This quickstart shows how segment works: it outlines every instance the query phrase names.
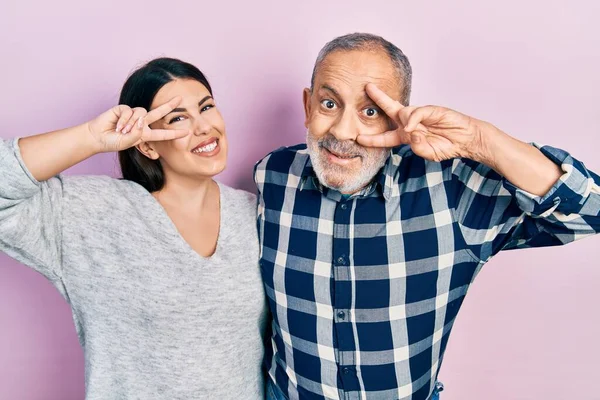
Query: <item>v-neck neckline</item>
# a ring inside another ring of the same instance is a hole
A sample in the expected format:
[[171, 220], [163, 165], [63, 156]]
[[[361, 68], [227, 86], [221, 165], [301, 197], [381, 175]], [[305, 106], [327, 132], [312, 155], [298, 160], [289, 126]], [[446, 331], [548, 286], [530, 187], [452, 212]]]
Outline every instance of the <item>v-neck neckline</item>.
[[219, 229], [215, 251], [209, 256], [204, 256], [196, 251], [192, 247], [181, 234], [163, 206], [151, 193], [145, 190], [148, 196], [149, 202], [154, 209], [156, 213], [160, 218], [156, 220], [157, 224], [157, 230], [163, 234], [167, 234], [179, 245], [180, 249], [193, 254], [200, 260], [204, 262], [209, 261], [220, 255], [222, 244], [222, 239], [224, 236], [224, 229], [225, 225], [223, 219], [223, 215], [224, 203], [226, 200], [223, 194], [223, 187], [219, 182], [215, 181], [219, 191]]

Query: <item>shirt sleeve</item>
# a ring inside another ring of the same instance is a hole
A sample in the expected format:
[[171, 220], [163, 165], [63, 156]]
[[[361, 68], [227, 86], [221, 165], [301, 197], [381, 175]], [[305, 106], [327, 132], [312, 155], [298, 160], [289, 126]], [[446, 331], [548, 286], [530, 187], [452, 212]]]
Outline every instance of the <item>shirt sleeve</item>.
[[455, 216], [467, 243], [481, 260], [486, 261], [500, 250], [561, 245], [595, 234], [600, 230], [600, 178], [565, 151], [548, 146], [540, 147], [536, 145], [544, 155], [561, 167], [563, 175], [544, 196], [536, 196], [518, 188], [490, 168], [471, 160], [457, 159], [452, 165], [452, 178], [455, 182], [454, 201]]

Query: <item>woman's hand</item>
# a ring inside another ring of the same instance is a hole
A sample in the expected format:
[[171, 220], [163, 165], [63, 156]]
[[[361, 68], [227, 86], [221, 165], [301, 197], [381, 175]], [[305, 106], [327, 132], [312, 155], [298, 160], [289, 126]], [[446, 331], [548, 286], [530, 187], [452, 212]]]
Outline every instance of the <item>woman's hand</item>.
[[131, 108], [125, 105], [118, 105], [103, 113], [87, 124], [89, 134], [93, 137], [97, 152], [108, 152], [124, 150], [144, 142], [170, 140], [187, 136], [190, 132], [186, 130], [151, 129], [149, 125], [165, 116], [180, 104], [181, 98], [177, 97], [149, 112], [142, 108]]

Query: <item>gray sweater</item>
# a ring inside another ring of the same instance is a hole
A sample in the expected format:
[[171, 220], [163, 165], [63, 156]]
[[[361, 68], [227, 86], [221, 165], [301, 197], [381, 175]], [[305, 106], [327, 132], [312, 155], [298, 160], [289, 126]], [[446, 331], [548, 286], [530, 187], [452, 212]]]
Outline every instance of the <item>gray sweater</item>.
[[216, 253], [209, 258], [200, 257], [182, 238], [162, 207], [149, 192], [135, 183], [104, 177], [57, 177], [38, 183], [27, 170], [21, 158], [17, 140], [0, 141], [0, 250], [43, 274], [54, 284], [71, 306], [74, 321], [85, 356], [86, 399], [169, 399], [263, 399], [263, 381], [261, 369], [266, 308], [258, 263], [258, 243], [255, 221], [256, 200], [253, 195], [221, 185], [221, 224]]

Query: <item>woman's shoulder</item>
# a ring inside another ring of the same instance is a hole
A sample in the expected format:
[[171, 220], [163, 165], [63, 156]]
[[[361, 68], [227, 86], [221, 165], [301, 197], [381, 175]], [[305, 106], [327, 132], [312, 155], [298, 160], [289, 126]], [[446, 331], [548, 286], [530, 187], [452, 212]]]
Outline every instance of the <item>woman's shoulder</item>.
[[143, 198], [148, 196], [148, 192], [141, 186], [134, 182], [122, 179], [107, 176], [83, 175], [75, 176], [61, 176], [62, 180], [63, 192], [66, 200], [74, 206], [80, 203], [87, 208], [95, 206], [101, 207], [107, 205], [114, 207], [122, 203], [129, 205], [134, 204], [139, 204]]
[[221, 194], [221, 218], [226, 227], [222, 234], [221, 238], [225, 242], [236, 244], [237, 248], [241, 242], [251, 247], [247, 247], [245, 254], [249, 254], [248, 251], [257, 249], [258, 241], [256, 225], [257, 207], [257, 199], [256, 195], [243, 190], [233, 188], [223, 184], [219, 183]]
[[80, 193], [90, 193], [96, 196], [100, 196], [109, 195], [114, 192], [130, 192], [139, 194], [143, 192], [145, 189], [137, 183], [123, 179], [102, 175], [84, 175], [64, 176], [63, 174], [62, 179], [65, 190], [76, 191]]
[[233, 207], [238, 206], [249, 206], [255, 209], [257, 202], [257, 198], [255, 194], [246, 191], [241, 189], [237, 189], [221, 183], [218, 183], [219, 187], [222, 192], [221, 197], [227, 200]]
[[221, 191], [221, 208], [223, 215], [226, 220], [231, 221], [236, 224], [242, 225], [255, 223], [257, 207], [257, 200], [256, 195], [240, 189], [237, 189], [218, 183]]

